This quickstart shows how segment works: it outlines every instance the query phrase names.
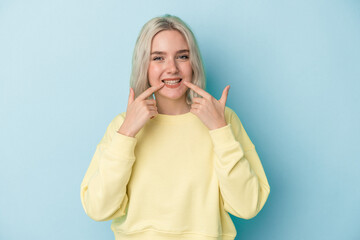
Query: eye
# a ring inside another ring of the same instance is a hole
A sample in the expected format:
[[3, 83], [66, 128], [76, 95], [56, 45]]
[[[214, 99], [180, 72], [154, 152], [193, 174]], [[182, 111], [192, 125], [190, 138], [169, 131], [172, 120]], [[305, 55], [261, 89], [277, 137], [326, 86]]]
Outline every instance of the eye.
[[155, 61], [163, 60], [163, 57], [157, 56], [152, 59]]
[[187, 55], [181, 55], [177, 58], [184, 60], [190, 59], [189, 58], [189, 56]]

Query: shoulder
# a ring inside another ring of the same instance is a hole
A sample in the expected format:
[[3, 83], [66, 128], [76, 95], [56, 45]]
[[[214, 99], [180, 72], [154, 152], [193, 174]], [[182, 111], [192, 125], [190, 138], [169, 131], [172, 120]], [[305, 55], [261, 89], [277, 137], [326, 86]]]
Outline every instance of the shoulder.
[[241, 126], [241, 122], [238, 116], [235, 112], [234, 110], [227, 106], [225, 106], [225, 118], [227, 123], [234, 124], [240, 124]]
[[115, 116], [108, 125], [105, 133], [100, 143], [100, 144], [104, 144], [108, 142], [111, 142], [112, 137], [121, 126], [125, 118], [125, 113], [120, 113]]
[[126, 112], [123, 112], [118, 114], [113, 118], [112, 123], [113, 121], [115, 125], [119, 125], [120, 128], [120, 126], [123, 122], [125, 118], [126, 114]]
[[238, 137], [243, 131], [243, 126], [238, 116], [233, 109], [230, 108], [226, 106], [225, 109], [225, 116], [227, 124], [231, 125], [230, 126], [230, 127], [235, 135], [236, 136]]
[[225, 107], [225, 116], [228, 117], [226, 116], [231, 116], [234, 112], [230, 107], [226, 106]]
[[246, 151], [254, 148], [254, 144], [253, 144], [244, 128], [243, 124], [238, 116], [235, 112], [235, 111], [228, 107], [226, 107], [225, 110], [226, 120], [228, 124], [230, 124], [231, 129], [236, 139], [240, 142], [244, 149]]
[[108, 128], [110, 131], [114, 131], [115, 129], [117, 130], [122, 124], [125, 118], [126, 114], [126, 112], [121, 112], [123, 113], [120, 113], [116, 115], [113, 118], [108, 126]]

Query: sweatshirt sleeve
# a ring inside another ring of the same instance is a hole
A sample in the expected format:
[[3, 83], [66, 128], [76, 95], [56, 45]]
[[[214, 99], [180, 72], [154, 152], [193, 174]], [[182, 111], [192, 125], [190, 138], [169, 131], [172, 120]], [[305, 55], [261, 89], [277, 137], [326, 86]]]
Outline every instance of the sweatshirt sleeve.
[[254, 218], [263, 207], [267, 199], [270, 192], [270, 188], [263, 168], [261, 162], [253, 144], [244, 129], [240, 120], [234, 111], [227, 107], [226, 108], [225, 114], [228, 125], [220, 128], [209, 131], [213, 144], [215, 153], [217, 157], [215, 161], [214, 166], [219, 182], [220, 191], [225, 210], [235, 216], [245, 219]]
[[112, 121], [109, 125], [103, 137], [98, 145], [85, 175], [81, 184], [81, 190], [80, 192], [82, 205], [87, 215], [97, 221], [107, 221], [125, 215], [128, 201], [128, 196], [126, 191], [128, 182], [130, 178], [133, 164], [135, 160], [134, 150], [137, 140], [136, 138], [130, 137], [117, 133], [117, 132], [125, 118], [119, 114]]

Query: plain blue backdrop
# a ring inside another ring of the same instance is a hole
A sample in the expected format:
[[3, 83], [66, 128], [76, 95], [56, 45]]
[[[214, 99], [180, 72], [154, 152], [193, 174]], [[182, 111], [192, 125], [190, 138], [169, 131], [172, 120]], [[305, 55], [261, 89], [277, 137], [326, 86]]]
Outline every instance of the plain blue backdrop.
[[0, 125], [1, 129], [0, 148], [1, 159], [0, 188], [0, 239], [47, 239], [114, 239], [109, 222], [95, 222], [85, 214], [80, 202], [80, 184], [96, 148], [111, 120], [119, 113], [126, 111], [133, 48], [140, 29], [150, 18], [167, 13], [177, 15], [190, 25], [198, 40], [207, 73], [207, 91], [218, 99], [226, 85], [231, 85], [227, 105], [235, 110], [256, 147], [271, 186], [271, 193], [263, 210], [252, 220], [243, 220], [232, 216], [238, 232], [237, 239], [247, 240], [260, 239], [290, 240], [295, 239], [360, 239], [359, 217], [360, 211], [359, 111], [360, 77], [360, 1], [334, 0], [313, 1], [307, 0], [198, 1], [186, 0], [179, 1], [53, 0], [33, 1], [1, 0], [0, 5]]

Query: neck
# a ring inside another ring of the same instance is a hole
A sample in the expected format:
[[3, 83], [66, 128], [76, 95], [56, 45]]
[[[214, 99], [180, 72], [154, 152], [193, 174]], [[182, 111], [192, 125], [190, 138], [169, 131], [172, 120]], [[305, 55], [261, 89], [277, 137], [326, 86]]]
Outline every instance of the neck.
[[174, 100], [170, 99], [163, 99], [159, 96], [156, 96], [156, 103], [158, 111], [159, 114], [174, 115], [184, 114], [189, 112], [191, 107], [186, 103], [186, 98]]

